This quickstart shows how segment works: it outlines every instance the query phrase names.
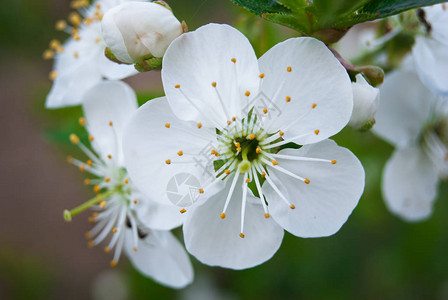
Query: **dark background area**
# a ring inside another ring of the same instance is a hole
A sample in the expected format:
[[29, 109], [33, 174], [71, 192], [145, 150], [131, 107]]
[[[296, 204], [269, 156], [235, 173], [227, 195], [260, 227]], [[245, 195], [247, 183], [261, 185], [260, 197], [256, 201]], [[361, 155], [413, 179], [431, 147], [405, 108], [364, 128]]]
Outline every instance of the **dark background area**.
[[[138, 274], [123, 257], [118, 267], [114, 269], [109, 268], [110, 257], [100, 247], [88, 248], [83, 234], [92, 227], [87, 221], [88, 214], [82, 214], [70, 223], [63, 222], [62, 211], [75, 206], [90, 198], [93, 193], [82, 184], [82, 175], [65, 161], [66, 155], [77, 152], [69, 143], [60, 142], [55, 137], [76, 126], [76, 121], [81, 113], [79, 108], [47, 111], [42, 107], [52, 83], [47, 79], [53, 63], [40, 57], [53, 37], [61, 39], [65, 36], [54, 29], [55, 22], [66, 17], [70, 11], [69, 0], [1, 0], [0, 5], [0, 133], [0, 299], [280, 299], [448, 299], [448, 219], [447, 184], [443, 183], [432, 217], [424, 222], [413, 224], [406, 223], [388, 213], [381, 197], [380, 186], [382, 169], [393, 149], [370, 133], [359, 133], [347, 128], [335, 138], [340, 145], [350, 148], [361, 160], [366, 170], [366, 189], [360, 203], [340, 232], [330, 238], [314, 239], [302, 239], [286, 234], [282, 247], [271, 260], [258, 267], [243, 271], [234, 271], [203, 266], [193, 258], [196, 274], [195, 284], [186, 290], [174, 291], [160, 286]], [[179, 20], [185, 19], [191, 30], [210, 22], [237, 24], [249, 35], [259, 54], [292, 33], [277, 26], [272, 26], [246, 14], [228, 0], [212, 1], [168, 1]], [[143, 95], [163, 94], [159, 72], [150, 72], [126, 80]]]

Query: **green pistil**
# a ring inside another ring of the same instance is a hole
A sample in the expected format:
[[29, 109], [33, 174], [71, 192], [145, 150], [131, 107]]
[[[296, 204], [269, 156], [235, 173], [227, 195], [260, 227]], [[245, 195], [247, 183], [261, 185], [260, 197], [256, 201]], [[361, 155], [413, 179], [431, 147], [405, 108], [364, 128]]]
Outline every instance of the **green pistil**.
[[71, 221], [73, 216], [75, 216], [80, 213], [84, 211], [94, 205], [99, 203], [117, 191], [116, 189], [113, 189], [100, 194], [75, 208], [71, 210], [64, 210], [63, 214], [64, 218], [67, 222]]

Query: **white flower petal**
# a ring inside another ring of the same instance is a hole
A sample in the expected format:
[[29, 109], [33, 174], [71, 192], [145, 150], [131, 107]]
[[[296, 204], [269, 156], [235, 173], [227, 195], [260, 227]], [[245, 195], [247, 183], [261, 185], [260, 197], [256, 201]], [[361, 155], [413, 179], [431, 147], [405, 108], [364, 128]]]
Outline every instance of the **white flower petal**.
[[138, 207], [136, 207], [136, 212], [138, 216], [140, 221], [147, 227], [152, 229], [161, 230], [170, 230], [174, 228], [179, 227], [183, 223], [185, 216], [179, 213], [179, 207], [173, 205], [163, 204], [148, 199], [144, 199], [138, 202]]
[[262, 263], [271, 258], [281, 245], [284, 230], [270, 218], [265, 219], [263, 209], [258, 200], [249, 194], [245, 212], [244, 232], [245, 238], [239, 237], [241, 222], [241, 203], [242, 195], [241, 180], [237, 185], [226, 212], [225, 220], [220, 218], [229, 190], [230, 180], [227, 180], [227, 187], [204, 203], [189, 213], [183, 227], [185, 244], [188, 251], [204, 264], [234, 269], [243, 269], [252, 267]]
[[[276, 45], [263, 55], [259, 60], [260, 69], [264, 76], [262, 87], [262, 98], [272, 99], [271, 109], [268, 109], [268, 113], [272, 114], [272, 129], [285, 131], [285, 138], [311, 133], [295, 141], [300, 144], [313, 143], [329, 137], [339, 132], [349, 121], [353, 106], [353, 99], [351, 83], [346, 71], [339, 62], [323, 43], [315, 39], [303, 37], [290, 39]], [[314, 130], [319, 130], [319, 135], [314, 134]], [[290, 97], [290, 102], [286, 101], [286, 97]], [[312, 104], [316, 104], [314, 110]]]
[[[83, 109], [87, 124], [87, 128], [89, 132], [94, 138], [92, 145], [105, 161], [110, 154], [116, 158], [120, 165], [122, 165], [123, 156], [121, 147], [121, 143], [124, 127], [132, 115], [137, 109], [137, 99], [134, 91], [126, 83], [119, 81], [103, 81], [90, 89], [86, 92], [83, 98]], [[109, 125], [112, 121], [112, 127]]]
[[425, 87], [415, 73], [402, 71], [396, 71], [387, 76], [384, 83], [380, 89], [381, 98], [376, 115], [375, 114], [376, 123], [372, 130], [381, 137], [398, 147], [405, 147], [416, 143], [420, 135], [422, 129], [430, 116], [431, 111], [431, 107], [436, 99], [434, 95]]
[[191, 283], [194, 276], [192, 266], [188, 256], [180, 242], [168, 231], [161, 231], [151, 230], [146, 238], [139, 240], [137, 251], [133, 251], [133, 245], [132, 232], [128, 228], [126, 236], [125, 250], [131, 262], [137, 270], [143, 274], [152, 278], [161, 284], [174, 288], [182, 288]]
[[362, 74], [358, 74], [356, 77], [356, 82], [352, 82], [353, 95], [353, 99], [354, 103], [352, 115], [349, 124], [352, 128], [359, 129], [365, 125], [368, 120], [373, 120], [378, 106], [379, 100], [379, 89], [372, 86], [366, 81]]
[[281, 172], [274, 167], [269, 166], [268, 170], [272, 179], [283, 194], [296, 208], [292, 210], [267, 183], [263, 183], [263, 188], [269, 207], [272, 216], [284, 229], [297, 236], [304, 237], [317, 237], [328, 236], [336, 233], [345, 222], [358, 203], [364, 188], [364, 170], [358, 159], [347, 149], [340, 147], [332, 140], [326, 140], [319, 143], [304, 146], [298, 150], [286, 149], [278, 153], [298, 157], [307, 157], [337, 160], [336, 165], [329, 162], [298, 161], [292, 160], [278, 159], [279, 166], [295, 174], [309, 179], [311, 183], [307, 184]]
[[[165, 97], [152, 100], [141, 106], [126, 127], [123, 139], [123, 146], [126, 165], [131, 178], [138, 189], [152, 200], [167, 204], [177, 201], [177, 197], [184, 204], [181, 200], [183, 196], [187, 195], [197, 186], [195, 192], [197, 193], [199, 188], [205, 189], [203, 185], [208, 179], [213, 178], [214, 169], [210, 158], [211, 140], [216, 131], [206, 128], [198, 128], [197, 124], [180, 120], [173, 114]], [[206, 189], [203, 197], [209, 195], [210, 191]], [[181, 151], [182, 155], [177, 154]]]
[[437, 169], [423, 151], [416, 147], [399, 150], [396, 150], [385, 166], [382, 185], [384, 198], [387, 205], [391, 212], [409, 221], [420, 221], [425, 219], [431, 215], [433, 203], [437, 195], [438, 173]]
[[[182, 120], [194, 120], [209, 126], [225, 127], [227, 121], [234, 117], [240, 117], [241, 110], [252, 97], [257, 94], [259, 82], [259, 72], [257, 60], [254, 51], [246, 37], [237, 30], [227, 25], [210, 24], [202, 27], [193, 32], [183, 34], [172, 43], [166, 52], [163, 60], [162, 77], [165, 92], [168, 100], [175, 114]], [[250, 91], [250, 97], [245, 96], [246, 91]], [[216, 87], [211, 86], [216, 81]], [[230, 60], [236, 59], [235, 64]], [[223, 106], [219, 98], [218, 92], [221, 98]], [[180, 88], [174, 88], [177, 84]]]

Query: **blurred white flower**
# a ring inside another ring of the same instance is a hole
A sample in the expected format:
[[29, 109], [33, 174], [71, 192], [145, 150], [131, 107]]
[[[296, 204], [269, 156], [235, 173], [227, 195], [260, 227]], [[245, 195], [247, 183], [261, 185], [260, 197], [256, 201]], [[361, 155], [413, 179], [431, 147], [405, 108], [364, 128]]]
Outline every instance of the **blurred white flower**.
[[[126, 127], [124, 135], [124, 155], [130, 176], [141, 191], [155, 200], [165, 203], [173, 201], [168, 190], [171, 181], [181, 174], [190, 174], [189, 178], [195, 178], [198, 184], [189, 186], [196, 196], [188, 203], [180, 198], [179, 203], [186, 218], [183, 228], [187, 250], [205, 264], [237, 269], [249, 268], [268, 260], [279, 248], [285, 230], [300, 237], [320, 237], [334, 234], [345, 222], [358, 202], [364, 187], [364, 171], [358, 159], [349, 151], [326, 138], [337, 133], [348, 123], [353, 107], [351, 83], [346, 71], [324, 44], [314, 38], [300, 38], [290, 39], [275, 46], [258, 60], [248, 40], [237, 30], [227, 25], [209, 24], [193, 32], [183, 34], [170, 45], [163, 59], [162, 77], [166, 97], [150, 101], [139, 109]], [[300, 149], [280, 149], [291, 142], [303, 145]]]
[[440, 4], [420, 9], [418, 13], [423, 25], [425, 32], [417, 36], [412, 51], [419, 77], [425, 85], [435, 93], [442, 96], [448, 96], [448, 78], [447, 74], [448, 66], [448, 12], [446, 3]]
[[448, 177], [448, 112], [443, 107], [444, 103], [423, 84], [416, 73], [408, 70], [398, 70], [389, 75], [380, 89], [382, 98], [375, 118], [377, 122], [372, 130], [397, 148], [387, 163], [384, 170], [382, 188], [386, 203], [391, 212], [409, 221], [419, 221], [431, 216], [433, 203], [437, 196], [437, 187], [440, 177]]
[[162, 57], [170, 44], [173, 40], [183, 33], [183, 29], [181, 24], [175, 17], [170, 9], [161, 4], [149, 2], [141, 2], [129, 1], [115, 7], [106, 13], [101, 23], [103, 36], [106, 43], [118, 60], [122, 62], [131, 64], [140, 62], [153, 57]]
[[352, 82], [353, 98], [353, 102], [354, 102], [352, 115], [350, 119], [349, 125], [355, 129], [360, 129], [364, 127], [369, 127], [365, 129], [370, 129], [375, 122], [374, 117], [378, 106], [379, 96], [379, 89], [371, 86], [365, 79], [361, 73], [356, 76], [356, 82]]
[[72, 7], [77, 8], [79, 12], [74, 12], [69, 15], [69, 23], [60, 20], [56, 25], [58, 29], [71, 34], [70, 38], [62, 44], [56, 40], [51, 41], [50, 48], [44, 52], [44, 58], [55, 58], [53, 71], [50, 74], [50, 79], [54, 80], [51, 90], [47, 97], [45, 106], [48, 108], [57, 108], [77, 105], [81, 104], [82, 98], [85, 92], [90, 88], [104, 79], [114, 80], [124, 78], [137, 73], [133, 66], [116, 64], [105, 57], [104, 52], [106, 46], [101, 33], [101, 20], [105, 11], [127, 0], [99, 0], [88, 6], [89, 1], [83, 0], [76, 0], [72, 2]]
[[89, 139], [94, 151], [85, 146], [76, 135], [71, 135], [70, 140], [80, 148], [89, 158], [88, 162], [83, 162], [70, 158], [70, 162], [84, 171], [94, 175], [94, 179], [86, 179], [86, 184], [94, 185], [94, 189], [98, 194], [95, 198], [70, 211], [65, 211], [64, 216], [68, 221], [73, 216], [89, 207], [95, 211], [90, 221], [96, 224], [93, 229], [86, 234], [90, 246], [97, 245], [112, 235], [104, 251], [109, 252], [115, 249], [111, 265], [117, 264], [123, 248], [133, 265], [142, 273], [160, 283], [175, 288], [181, 288], [192, 282], [193, 276], [192, 267], [187, 254], [181, 244], [168, 230], [180, 226], [183, 220], [179, 215], [176, 207], [169, 204], [156, 203], [145, 197], [137, 190], [129, 178], [123, 164], [121, 143], [123, 128], [131, 116], [137, 109], [137, 100], [134, 92], [127, 84], [117, 81], [106, 81], [96, 85], [87, 91], [83, 98], [83, 107], [85, 118], [80, 119], [80, 124], [85, 125], [90, 135]]

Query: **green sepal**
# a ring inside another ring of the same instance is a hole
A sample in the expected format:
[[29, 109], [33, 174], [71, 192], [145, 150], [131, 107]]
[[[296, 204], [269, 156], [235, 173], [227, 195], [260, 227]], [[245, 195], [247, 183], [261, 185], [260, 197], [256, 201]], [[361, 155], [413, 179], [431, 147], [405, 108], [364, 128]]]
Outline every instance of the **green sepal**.
[[358, 131], [363, 132], [369, 131], [373, 126], [376, 122], [374, 118], [367, 120], [364, 125], [360, 128], [359, 127]]
[[129, 63], [125, 63], [117, 59], [115, 55], [114, 55], [109, 47], [106, 47], [104, 52], [106, 57], [107, 58], [111, 61], [119, 64], [128, 64], [129, 66]]
[[146, 72], [154, 70], [161, 70], [162, 66], [162, 62], [163, 58], [161, 57], [152, 57], [134, 65], [135, 69], [140, 72]]

